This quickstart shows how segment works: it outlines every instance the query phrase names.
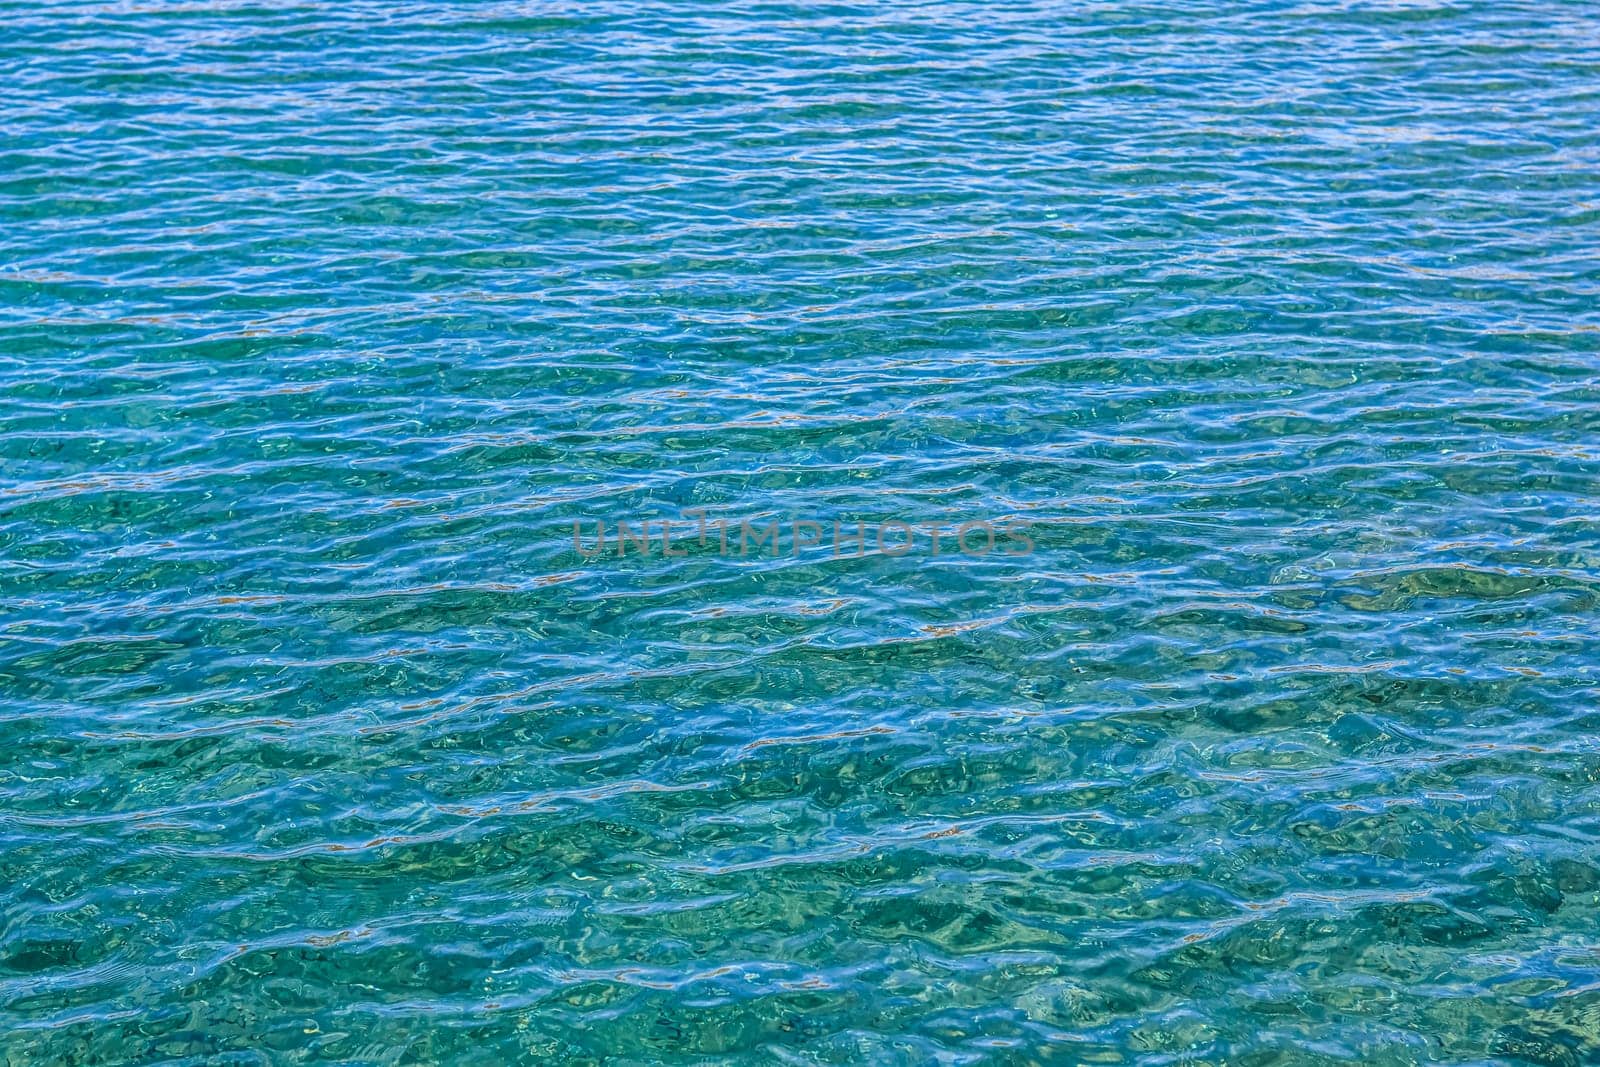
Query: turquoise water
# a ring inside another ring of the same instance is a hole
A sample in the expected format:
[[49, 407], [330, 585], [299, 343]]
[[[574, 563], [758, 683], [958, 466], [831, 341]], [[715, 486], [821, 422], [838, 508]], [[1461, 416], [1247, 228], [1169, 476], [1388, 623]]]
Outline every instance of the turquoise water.
[[153, 3], [4, 4], [0, 52], [0, 1061], [8, 1064], [491, 1063], [1600, 1064], [1600, 7], [1587, 2], [836, 3]]

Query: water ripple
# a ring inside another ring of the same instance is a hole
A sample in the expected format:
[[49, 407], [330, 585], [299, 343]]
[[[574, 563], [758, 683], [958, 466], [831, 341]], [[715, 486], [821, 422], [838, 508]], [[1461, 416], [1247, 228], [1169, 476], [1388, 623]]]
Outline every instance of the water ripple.
[[[1592, 621], [1600, 601], [1600, 10], [1568, 0], [1208, 0], [1179, 9], [1139, 1], [645, 4], [59, 2], [7, 8], [0, 50], [0, 687], [0, 1058], [16, 1063], [851, 1062], [1593, 1063], [1600, 1059], [1600, 644]], [[582, 552], [616, 523], [671, 523], [673, 550]], [[957, 526], [1027, 522], [1029, 551], [962, 552]], [[741, 524], [777, 521], [780, 544], [746, 551]], [[909, 553], [875, 535], [889, 523], [916, 527]]]

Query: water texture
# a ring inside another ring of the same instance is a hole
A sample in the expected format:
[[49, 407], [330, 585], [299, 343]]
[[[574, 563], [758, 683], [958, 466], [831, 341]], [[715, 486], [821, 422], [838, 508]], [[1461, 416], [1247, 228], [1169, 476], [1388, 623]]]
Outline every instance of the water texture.
[[[1194, 3], [342, 2], [133, 1], [0, 4], [0, 1062], [8, 1064], [507, 1063], [1600, 1064], [1600, 6], [1586, 0], [1208, 0]], [[885, 523], [1028, 523], [988, 552], [874, 541]], [[597, 523], [678, 521], [673, 550], [592, 553]], [[717, 523], [776, 519], [781, 543], [720, 547]], [[817, 522], [825, 543], [794, 548], [794, 521]]]

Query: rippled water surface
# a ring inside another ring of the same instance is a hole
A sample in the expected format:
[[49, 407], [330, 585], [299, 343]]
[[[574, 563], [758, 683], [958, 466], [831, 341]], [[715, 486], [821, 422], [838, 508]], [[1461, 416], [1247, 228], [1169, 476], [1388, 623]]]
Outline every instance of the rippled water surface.
[[[131, 2], [3, 4], [0, 29], [0, 1063], [1530, 1063], [1600, 1063], [1600, 7], [1586, 0], [1210, 0], [1198, 3]], [[596, 523], [672, 532], [594, 554]], [[966, 553], [919, 530], [979, 521]], [[776, 517], [780, 543], [740, 544]]]

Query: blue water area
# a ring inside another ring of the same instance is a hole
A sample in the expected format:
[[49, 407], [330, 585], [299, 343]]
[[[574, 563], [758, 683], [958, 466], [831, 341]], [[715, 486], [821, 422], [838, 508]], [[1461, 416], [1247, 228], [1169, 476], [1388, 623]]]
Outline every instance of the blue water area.
[[1069, 2], [562, 0], [49, 0], [0, 8], [0, 1064], [1598, 1064], [1600, 1053], [1600, 6], [1590, 0], [1084, 0]]

